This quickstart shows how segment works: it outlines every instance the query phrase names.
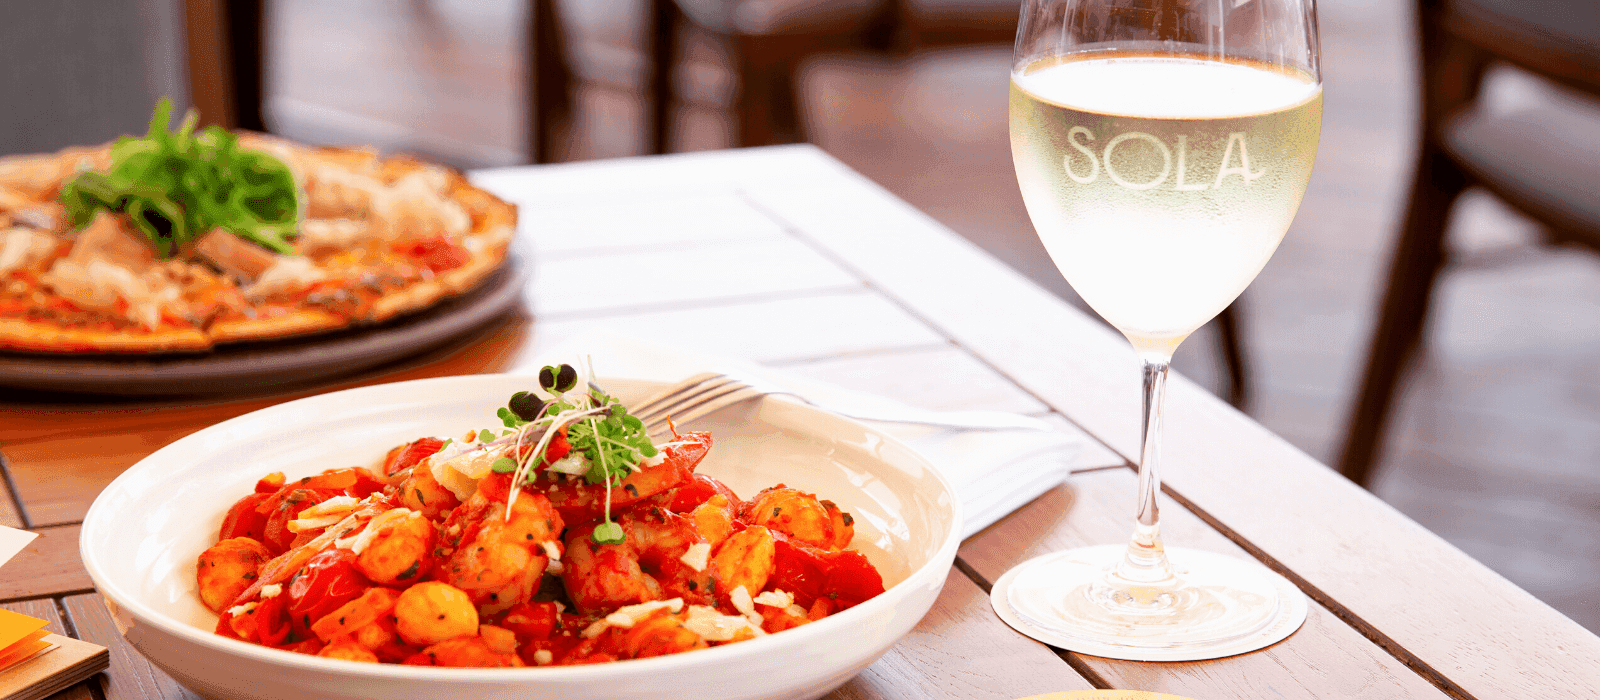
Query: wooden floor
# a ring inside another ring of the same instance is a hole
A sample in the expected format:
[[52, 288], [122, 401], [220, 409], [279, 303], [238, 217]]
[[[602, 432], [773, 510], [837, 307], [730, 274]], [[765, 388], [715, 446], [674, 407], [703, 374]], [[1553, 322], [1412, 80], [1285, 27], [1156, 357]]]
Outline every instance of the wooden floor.
[[[1586, 255], [1533, 249], [1530, 224], [1485, 197], [1474, 197], [1457, 210], [1452, 237], [1461, 261], [1443, 280], [1426, 356], [1410, 383], [1374, 489], [1379, 496], [1593, 631], [1600, 631], [1600, 261]], [[1251, 415], [1324, 463], [1334, 459], [1374, 318], [1373, 311], [1409, 175], [1416, 107], [1409, 3], [1392, 0], [1349, 0], [1320, 5], [1326, 109], [1319, 159], [1300, 214], [1279, 252], [1243, 298], [1254, 389]], [[521, 4], [513, 0], [409, 2], [281, 0], [270, 5], [269, 119], [279, 132], [313, 142], [370, 143], [471, 167], [522, 163]], [[1075, 300], [1036, 242], [1015, 186], [1006, 134], [1006, 88], [1010, 47], [993, 46], [920, 54], [901, 61], [843, 55], [819, 59], [808, 72], [805, 98], [812, 141], [1052, 290]], [[633, 0], [569, 0], [565, 5], [578, 63], [585, 74], [578, 125], [564, 156], [573, 160], [634, 155], [643, 149], [636, 102], [638, 25]], [[725, 147], [731, 128], [718, 109], [730, 87], [712, 46], [694, 46], [690, 91], [698, 104], [680, 112], [682, 150]], [[1178, 368], [1213, 386], [1219, 371], [1212, 337], [1200, 333], [1179, 352]], [[1544, 88], [1509, 77], [1496, 85], [1505, 100], [1515, 100]]]

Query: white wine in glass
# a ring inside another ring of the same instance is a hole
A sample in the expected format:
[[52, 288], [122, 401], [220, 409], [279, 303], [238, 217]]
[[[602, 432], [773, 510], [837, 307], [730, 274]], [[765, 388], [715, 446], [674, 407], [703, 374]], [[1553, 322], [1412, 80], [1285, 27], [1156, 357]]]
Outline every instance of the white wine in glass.
[[1018, 566], [996, 583], [993, 604], [1004, 619], [1027, 634], [1064, 648], [1100, 656], [1144, 660], [1215, 658], [1260, 648], [1292, 633], [1304, 619], [1306, 598], [1286, 580], [1258, 564], [1204, 552], [1165, 549], [1160, 536], [1158, 506], [1162, 398], [1171, 355], [1185, 338], [1228, 306], [1258, 274], [1284, 236], [1306, 190], [1318, 142], [1322, 104], [1313, 0], [1029, 0], [1023, 4], [1010, 93], [1012, 151], [1022, 195], [1041, 240], [1066, 279], [1086, 303], [1128, 338], [1144, 366], [1144, 426], [1134, 533], [1129, 544], [1090, 547], [1045, 555]]

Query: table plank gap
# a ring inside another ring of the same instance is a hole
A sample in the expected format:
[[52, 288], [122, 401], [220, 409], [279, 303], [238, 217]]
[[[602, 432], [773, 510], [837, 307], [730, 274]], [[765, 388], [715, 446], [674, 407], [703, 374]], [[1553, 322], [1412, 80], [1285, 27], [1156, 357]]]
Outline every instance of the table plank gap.
[[548, 311], [536, 310], [535, 321], [568, 321], [576, 319], [604, 318], [634, 314], [651, 313], [697, 308], [710, 308], [743, 304], [778, 301], [830, 294], [836, 294], [862, 291], [863, 285], [829, 285], [806, 288], [802, 290], [790, 290], [734, 296], [720, 296], [652, 304], [648, 303], [608, 306], [585, 309]]
[[106, 700], [202, 700], [199, 696], [185, 689], [164, 672], [154, 667], [124, 639], [111, 617], [103, 599], [96, 593], [65, 597], [62, 601], [68, 615], [84, 640], [107, 647], [111, 657], [111, 667], [104, 676], [104, 691]]
[[30, 526], [25, 505], [19, 496], [19, 492], [12, 474], [10, 464], [3, 449], [0, 449], [0, 476], [3, 476], [3, 486], [6, 492], [4, 498], [0, 500], [0, 524], [10, 527], [22, 529]]

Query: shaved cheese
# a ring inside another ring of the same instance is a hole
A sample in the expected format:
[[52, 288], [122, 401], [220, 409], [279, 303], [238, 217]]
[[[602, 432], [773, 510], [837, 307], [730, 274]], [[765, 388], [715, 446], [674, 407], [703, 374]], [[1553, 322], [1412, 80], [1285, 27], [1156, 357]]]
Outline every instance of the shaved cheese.
[[541, 666], [551, 664], [553, 661], [553, 655], [551, 651], [543, 649], [539, 649], [534, 652], [534, 660], [536, 664]]
[[445, 461], [445, 466], [473, 480], [481, 479], [489, 473], [493, 463], [510, 452], [510, 444], [469, 452]]
[[326, 279], [328, 275], [307, 258], [299, 256], [281, 256], [244, 291], [250, 296], [269, 296], [273, 294], [292, 292], [307, 288]]
[[785, 608], [785, 612], [789, 615], [794, 617], [803, 618], [803, 619], [808, 617], [808, 612], [806, 609], [794, 604], [790, 604]]
[[258, 603], [254, 601], [251, 601], [240, 605], [229, 608], [227, 612], [232, 615], [235, 616], [246, 614], [257, 608]]
[[665, 609], [672, 613], [681, 612], [684, 603], [682, 597], [673, 599], [652, 601], [622, 607], [592, 624], [582, 632], [582, 636], [592, 639], [611, 627], [626, 629], [633, 627], [636, 623], [648, 617], [657, 611]]
[[757, 626], [752, 626], [746, 617], [724, 615], [711, 606], [689, 606], [687, 619], [683, 623], [684, 627], [707, 641], [727, 642], [732, 640], [742, 631], [748, 631], [755, 636], [760, 636], [766, 633]]
[[342, 520], [345, 516], [341, 514], [336, 514], [317, 518], [300, 518], [287, 523], [286, 528], [291, 532], [295, 533], [327, 527], [336, 524]]
[[553, 541], [546, 540], [540, 544], [547, 557], [546, 573], [553, 575], [559, 576], [563, 574], [565, 570], [561, 560], [561, 551], [558, 545]]
[[299, 514], [299, 518], [315, 518], [333, 514], [342, 515], [359, 506], [362, 502], [351, 496], [337, 496], [307, 508]]
[[764, 592], [754, 598], [753, 602], [778, 608], [785, 608], [794, 604], [794, 599], [792, 595], [779, 589]]
[[755, 611], [753, 600], [745, 586], [741, 585], [730, 591], [730, 601], [738, 611], [744, 614], [754, 626], [759, 628], [764, 619], [761, 614]]
[[707, 566], [711, 549], [710, 544], [702, 542], [690, 546], [684, 555], [680, 556], [680, 561], [697, 572], [703, 572]]
[[269, 585], [264, 585], [260, 591], [260, 596], [263, 600], [269, 598], [279, 595], [282, 591], [282, 584], [271, 584]]

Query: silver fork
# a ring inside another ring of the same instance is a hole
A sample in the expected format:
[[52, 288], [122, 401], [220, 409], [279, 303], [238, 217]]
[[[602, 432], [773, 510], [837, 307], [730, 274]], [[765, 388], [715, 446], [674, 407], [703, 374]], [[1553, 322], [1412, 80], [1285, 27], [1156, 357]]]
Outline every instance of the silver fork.
[[753, 399], [771, 395], [787, 395], [809, 404], [840, 415], [865, 420], [977, 430], [1052, 430], [1048, 424], [1029, 416], [989, 411], [928, 411], [909, 407], [888, 411], [820, 404], [789, 390], [766, 381], [728, 371], [695, 375], [630, 407], [630, 412], [644, 423], [647, 434], [653, 436], [666, 430], [669, 417], [674, 425], [682, 425], [719, 410]]

